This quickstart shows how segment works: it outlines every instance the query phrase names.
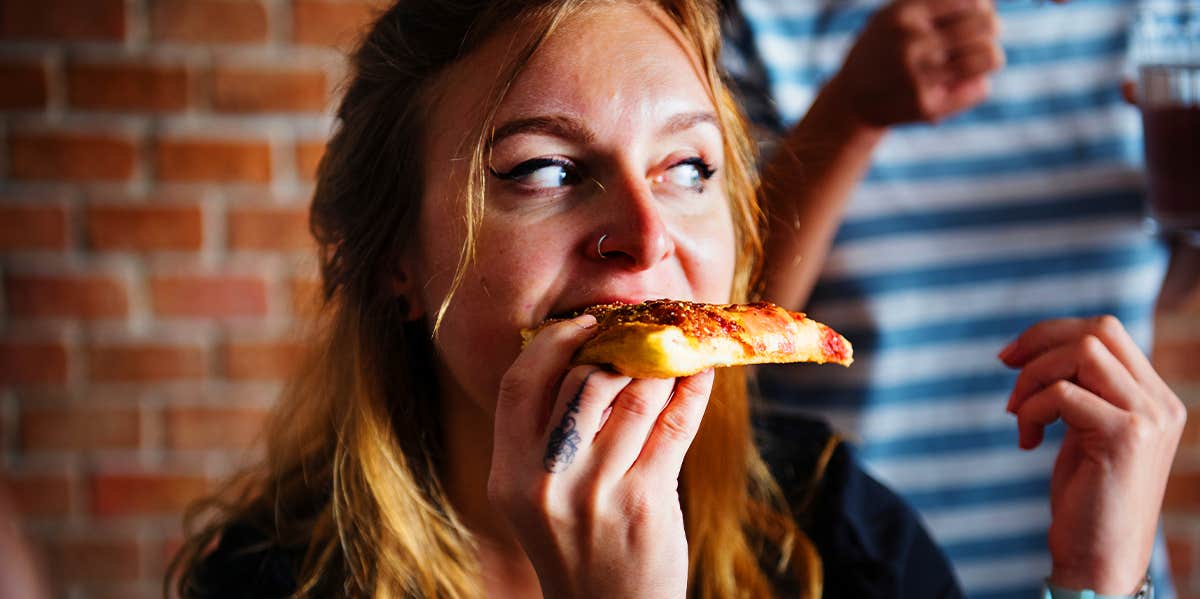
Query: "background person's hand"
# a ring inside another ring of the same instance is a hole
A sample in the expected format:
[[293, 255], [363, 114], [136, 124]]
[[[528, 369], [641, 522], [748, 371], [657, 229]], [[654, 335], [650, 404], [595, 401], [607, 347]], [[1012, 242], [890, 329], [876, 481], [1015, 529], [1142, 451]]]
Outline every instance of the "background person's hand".
[[680, 379], [633, 379], [592, 366], [569, 367], [569, 360], [579, 345], [592, 335], [593, 317], [584, 316], [545, 328], [520, 355], [502, 380], [496, 411], [494, 445], [488, 486], [489, 500], [507, 516], [535, 568], [545, 597], [685, 598], [689, 556], [677, 486], [683, 459], [697, 432], [709, 398], [713, 377], [712, 371]]
[[1052, 583], [1063, 588], [1095, 590], [1099, 594], [1127, 595], [1137, 589], [1148, 567], [1164, 490], [1186, 416], [1185, 409], [1114, 316], [1045, 321], [1030, 328], [999, 354], [1008, 366], [1021, 369], [1007, 408], [1018, 417], [1021, 447], [1029, 449], [1040, 444], [1045, 426], [1060, 418], [1069, 426], [1052, 475], [1049, 544], [1053, 560]]
[[841, 68], [825, 90], [839, 97], [863, 124], [878, 127], [921, 121], [935, 122], [976, 105], [986, 99], [990, 91], [988, 74], [1004, 66], [1004, 54], [998, 40], [999, 22], [992, 0], [896, 0], [873, 15], [848, 54]]

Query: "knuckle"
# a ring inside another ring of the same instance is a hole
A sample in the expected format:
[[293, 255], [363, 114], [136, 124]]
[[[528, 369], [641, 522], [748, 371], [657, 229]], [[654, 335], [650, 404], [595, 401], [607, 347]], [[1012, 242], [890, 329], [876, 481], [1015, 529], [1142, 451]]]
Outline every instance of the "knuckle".
[[643, 385], [635, 385], [627, 386], [614, 405], [614, 409], [619, 409], [632, 416], [639, 417], [647, 417], [655, 415], [661, 406], [661, 402], [657, 401], [652, 392]]
[[1124, 443], [1127, 447], [1135, 447], [1145, 445], [1153, 442], [1160, 436], [1161, 432], [1158, 428], [1151, 420], [1136, 413], [1129, 413], [1126, 417], [1122, 432], [1122, 436]]
[[1111, 314], [1106, 314], [1091, 318], [1087, 328], [1092, 334], [1101, 339], [1114, 339], [1124, 331], [1121, 321]]
[[1168, 426], [1172, 432], [1182, 431], [1186, 424], [1188, 417], [1188, 412], [1186, 407], [1180, 399], [1172, 393], [1166, 403], [1166, 414]]
[[502, 377], [498, 388], [498, 395], [497, 399], [498, 403], [506, 403], [515, 401], [525, 393], [529, 386], [529, 382], [521, 371], [517, 369], [511, 369]]
[[645, 417], [651, 415], [652, 409], [647, 397], [641, 391], [628, 391], [622, 395], [621, 399], [614, 407], [634, 417]]
[[1077, 350], [1083, 362], [1096, 362], [1108, 351], [1106, 347], [1099, 337], [1091, 334], [1086, 334], [1077, 341]]
[[645, 522], [652, 519], [655, 512], [657, 503], [653, 495], [647, 487], [641, 484], [635, 484], [627, 487], [621, 498], [621, 508], [624, 518], [631, 523]]
[[678, 410], [672, 410], [664, 413], [659, 420], [659, 425], [660, 433], [666, 440], [674, 442], [685, 442], [693, 438], [697, 431], [697, 425], [693, 423], [687, 415]]
[[1048, 392], [1059, 398], [1068, 398], [1073, 396], [1075, 392], [1075, 385], [1068, 381], [1060, 379], [1051, 384], [1047, 389]]
[[998, 44], [992, 44], [989, 54], [991, 67], [993, 70], [1003, 68], [1006, 64], [1007, 61], [1005, 53], [1002, 47]]
[[921, 121], [932, 122], [936, 121], [942, 116], [940, 110], [932, 100], [925, 94], [921, 94], [918, 98], [916, 106], [916, 114]]
[[989, 5], [990, 9], [985, 13], [984, 28], [984, 32], [990, 37], [994, 38], [998, 37], [1002, 29], [1002, 22], [997, 12]]

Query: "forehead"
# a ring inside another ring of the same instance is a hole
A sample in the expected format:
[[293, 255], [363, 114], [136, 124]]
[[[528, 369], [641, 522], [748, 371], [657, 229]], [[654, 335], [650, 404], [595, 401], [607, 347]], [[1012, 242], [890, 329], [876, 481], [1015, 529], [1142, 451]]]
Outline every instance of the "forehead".
[[[555, 114], [580, 119], [601, 134], [630, 126], [629, 118], [665, 120], [681, 112], [712, 109], [712, 103], [697, 54], [674, 24], [658, 7], [645, 3], [617, 2], [590, 6], [568, 16], [522, 69], [498, 110], [495, 125], [511, 119]], [[472, 124], [481, 122], [488, 111], [488, 91], [503, 83], [500, 78], [521, 46], [530, 40], [530, 31], [511, 30], [498, 33], [443, 74], [432, 98], [427, 143], [434, 156], [454, 146], [448, 153], [459, 156], [471, 141], [466, 137]]]
[[619, 2], [584, 9], [565, 20], [534, 56], [518, 78], [501, 107], [497, 121], [552, 112], [579, 117], [603, 132], [605, 124], [628, 126], [630, 117], [662, 120], [680, 112], [710, 109], [712, 105], [697, 56], [675, 24], [659, 9], [651, 4]]

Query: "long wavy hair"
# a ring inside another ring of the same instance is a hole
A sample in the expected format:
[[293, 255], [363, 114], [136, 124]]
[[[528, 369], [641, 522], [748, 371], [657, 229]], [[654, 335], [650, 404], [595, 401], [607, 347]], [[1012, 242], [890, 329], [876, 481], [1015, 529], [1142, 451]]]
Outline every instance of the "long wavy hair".
[[[230, 481], [221, 492], [192, 506], [185, 517], [186, 541], [169, 568], [164, 588], [186, 598], [202, 593], [196, 570], [223, 530], [234, 523], [254, 526], [275, 545], [298, 555], [296, 597], [339, 596], [386, 598], [482, 597], [477, 546], [445, 496], [439, 479], [442, 438], [439, 396], [430, 375], [434, 353], [431, 337], [472, 260], [483, 213], [487, 145], [497, 109], [516, 76], [565, 18], [598, 2], [583, 0], [402, 0], [378, 16], [352, 55], [352, 73], [337, 111], [338, 126], [321, 161], [311, 211], [311, 229], [319, 244], [323, 299], [311, 351], [285, 390], [267, 430], [264, 462]], [[684, 465], [679, 483], [689, 550], [689, 594], [697, 599], [774, 596], [782, 579], [806, 599], [821, 595], [821, 564], [810, 542], [797, 528], [781, 491], [758, 454], [752, 439], [746, 381], [740, 369], [719, 370], [709, 408]], [[533, 32], [491, 91], [485, 118], [475, 126], [468, 144], [470, 166], [465, 195], [466, 236], [451, 292], [431, 321], [413, 321], [388, 284], [387, 275], [415, 235], [423, 189], [422, 143], [431, 94], [440, 74], [505, 27]], [[699, 58], [724, 137], [726, 191], [736, 230], [736, 271], [731, 300], [746, 301], [762, 251], [753, 148], [745, 122], [718, 72], [719, 16], [715, 3], [704, 0], [659, 0], [652, 2], [676, 24]]]

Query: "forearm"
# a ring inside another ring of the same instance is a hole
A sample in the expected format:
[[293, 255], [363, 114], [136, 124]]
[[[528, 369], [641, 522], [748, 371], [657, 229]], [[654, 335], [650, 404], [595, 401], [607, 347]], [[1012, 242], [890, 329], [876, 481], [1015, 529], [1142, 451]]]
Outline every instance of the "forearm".
[[851, 193], [869, 167], [872, 152], [884, 135], [886, 128], [867, 124], [852, 114], [835, 78], [821, 90], [807, 114], [786, 136], [764, 170], [763, 190], [768, 222], [763, 278], [763, 298], [794, 310], [800, 310], [807, 301], [817, 279]]

